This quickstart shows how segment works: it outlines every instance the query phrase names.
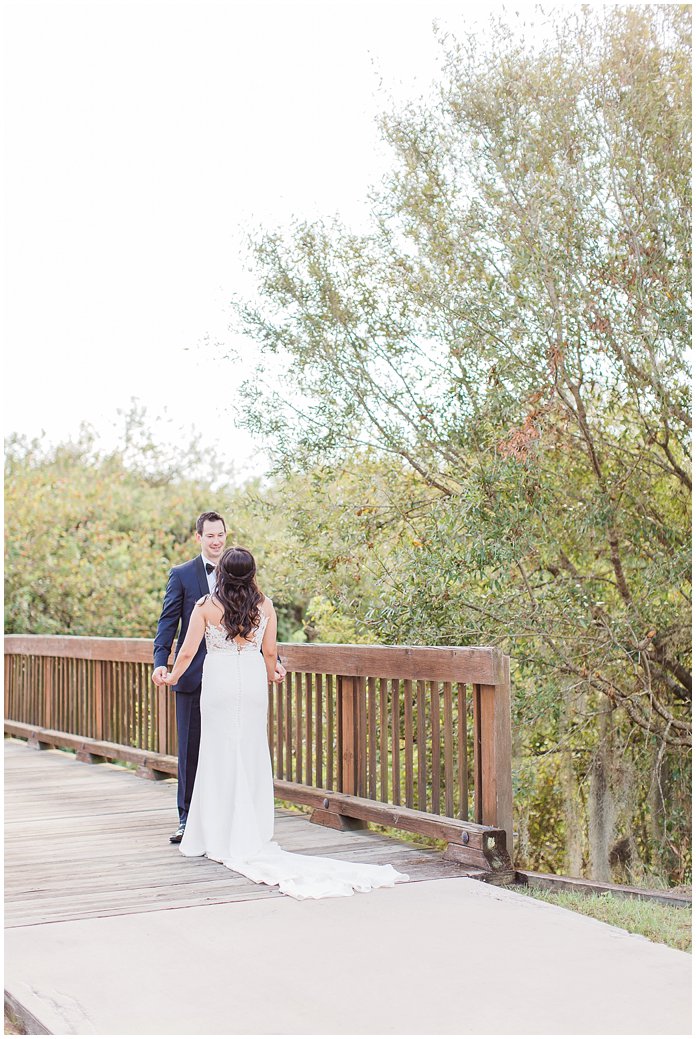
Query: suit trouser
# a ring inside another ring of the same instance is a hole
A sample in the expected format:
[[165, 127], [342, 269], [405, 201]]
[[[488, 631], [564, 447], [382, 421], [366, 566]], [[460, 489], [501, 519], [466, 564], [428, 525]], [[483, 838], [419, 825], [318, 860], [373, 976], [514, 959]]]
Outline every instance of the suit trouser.
[[177, 802], [180, 823], [185, 823], [189, 812], [199, 754], [201, 725], [200, 714], [200, 706], [201, 686], [190, 692], [176, 692], [176, 708], [178, 747], [178, 779]]

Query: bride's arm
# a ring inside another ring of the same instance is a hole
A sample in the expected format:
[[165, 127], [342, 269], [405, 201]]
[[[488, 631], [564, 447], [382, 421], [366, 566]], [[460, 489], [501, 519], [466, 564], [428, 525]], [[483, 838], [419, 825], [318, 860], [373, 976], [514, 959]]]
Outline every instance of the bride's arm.
[[192, 611], [185, 639], [179, 651], [172, 671], [165, 676], [164, 682], [170, 686], [176, 684], [188, 667], [195, 656], [205, 632], [205, 624], [204, 607], [197, 603]]
[[262, 651], [266, 667], [269, 682], [277, 682], [282, 681], [282, 678], [276, 677], [277, 661], [277, 616], [274, 608], [271, 603], [268, 615], [268, 620], [262, 643]]

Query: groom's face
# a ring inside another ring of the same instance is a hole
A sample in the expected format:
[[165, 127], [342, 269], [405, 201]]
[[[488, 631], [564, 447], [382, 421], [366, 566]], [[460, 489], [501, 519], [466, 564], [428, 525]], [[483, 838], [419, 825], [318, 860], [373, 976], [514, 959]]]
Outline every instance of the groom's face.
[[224, 550], [227, 536], [223, 522], [206, 520], [203, 524], [203, 530], [202, 534], [196, 533], [196, 539], [201, 544], [204, 554], [211, 562], [216, 563], [221, 556]]

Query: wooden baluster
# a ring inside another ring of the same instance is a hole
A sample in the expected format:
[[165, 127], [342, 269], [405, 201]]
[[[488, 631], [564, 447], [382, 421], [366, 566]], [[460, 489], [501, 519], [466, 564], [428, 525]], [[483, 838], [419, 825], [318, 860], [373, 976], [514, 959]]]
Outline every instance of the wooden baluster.
[[118, 721], [119, 725], [118, 736], [118, 742], [124, 745], [128, 745], [127, 694], [126, 682], [123, 663], [119, 661], [114, 665], [117, 682], [118, 696]]
[[146, 749], [144, 737], [145, 702], [144, 691], [141, 674], [141, 667], [139, 663], [133, 663], [134, 699], [136, 724], [135, 729], [135, 737], [137, 741], [137, 747], [141, 749]]
[[[468, 775], [467, 730], [467, 716], [466, 685], [462, 683], [457, 683], [457, 692], [458, 715], [457, 724], [457, 751], [459, 798], [459, 810], [458, 817], [464, 820], [469, 820]], [[479, 784], [475, 783], [475, 792]]]
[[136, 740], [137, 720], [136, 702], [133, 675], [133, 665], [129, 662], [125, 662], [121, 664], [124, 675], [124, 680], [126, 699], [126, 710], [127, 722], [126, 737], [127, 745], [132, 746], [137, 746]]
[[367, 772], [368, 768], [367, 755], [367, 701], [366, 682], [364, 677], [355, 677], [355, 704], [357, 712], [356, 743], [356, 795], [363, 797], [367, 796]]
[[305, 766], [305, 782], [308, 787], [312, 785], [313, 732], [313, 708], [312, 675], [309, 673], [305, 673], [305, 698], [304, 702], [305, 712], [305, 753], [306, 757]]
[[168, 705], [169, 695], [175, 697], [177, 693], [172, 693], [169, 687], [165, 685], [156, 687], [157, 705], [157, 749], [160, 754], [169, 754], [174, 753], [169, 741], [168, 720]]
[[12, 670], [11, 663], [12, 657], [8, 654], [4, 654], [4, 718], [7, 720], [14, 720], [12, 705]]
[[152, 737], [153, 727], [154, 697], [154, 686], [151, 681], [151, 674], [152, 668], [150, 664], [142, 665], [141, 677], [143, 693], [143, 701], [145, 706], [144, 717], [144, 746], [149, 750], [154, 750], [154, 742]]
[[403, 684], [404, 692], [404, 748], [405, 770], [405, 797], [406, 807], [414, 808], [413, 759], [413, 713], [412, 684], [411, 680], [405, 680]]
[[326, 680], [327, 690], [326, 694], [327, 712], [327, 732], [326, 743], [327, 747], [326, 776], [326, 784], [328, 789], [334, 790], [338, 789], [338, 783], [335, 777], [334, 766], [334, 742], [337, 737], [335, 726], [334, 697], [334, 675], [328, 674]]
[[286, 712], [285, 735], [286, 742], [285, 765], [285, 775], [288, 780], [292, 780], [293, 775], [292, 766], [292, 685], [293, 675], [289, 671], [286, 678]]
[[22, 698], [24, 713], [24, 720], [30, 724], [34, 725], [35, 721], [32, 715], [31, 690], [30, 673], [29, 674], [30, 664], [30, 658], [24, 656], [23, 660], [21, 689], [22, 691]]
[[76, 661], [71, 658], [68, 662], [68, 677], [67, 700], [67, 727], [66, 731], [72, 734], [75, 734], [75, 669]]
[[76, 659], [74, 671], [74, 688], [73, 703], [74, 707], [73, 724], [74, 728], [73, 731], [75, 735], [84, 735], [82, 727], [82, 717], [83, 713], [82, 698], [82, 661]]
[[27, 704], [27, 717], [31, 725], [37, 725], [34, 707], [34, 687], [32, 679], [33, 661], [31, 657], [27, 657], [26, 664], [26, 670], [25, 687], [26, 691], [25, 696]]
[[401, 786], [400, 745], [401, 738], [400, 715], [400, 683], [398, 679], [392, 679], [390, 683], [391, 691], [391, 735], [392, 757], [392, 783], [391, 804], [401, 805]]
[[171, 754], [178, 757], [179, 750], [178, 733], [178, 729], [176, 715], [176, 694], [167, 688], [169, 693], [166, 703], [166, 708], [168, 723], [168, 744]]
[[85, 732], [88, 737], [94, 738], [94, 675], [96, 666], [96, 662], [88, 659], [85, 663]]
[[434, 681], [430, 682], [431, 723], [432, 757], [432, 812], [440, 815], [440, 792], [441, 782], [440, 769], [441, 765], [440, 758], [440, 706], [439, 683]]
[[87, 737], [90, 735], [88, 725], [87, 692], [87, 661], [81, 659], [78, 663], [78, 684], [79, 690], [78, 713], [78, 734]]
[[111, 721], [112, 717], [112, 663], [108, 661], [104, 661], [102, 665], [102, 727], [103, 739], [113, 742], [113, 734]]
[[323, 764], [324, 760], [323, 737], [323, 676], [319, 674], [314, 675], [315, 693], [315, 715], [316, 719], [315, 730], [315, 759], [316, 763], [315, 770], [315, 783], [318, 788], [323, 788]]
[[276, 686], [277, 708], [276, 715], [277, 719], [276, 728], [276, 748], [275, 752], [276, 762], [276, 769], [275, 773], [278, 778], [285, 778], [283, 759], [284, 715], [284, 701], [285, 679]]
[[35, 676], [35, 660], [32, 656], [27, 658], [27, 669], [28, 673], [27, 680], [27, 685], [29, 709], [29, 716], [32, 725], [40, 725], [36, 707], [37, 703]]
[[151, 735], [152, 731], [152, 694], [153, 686], [150, 679], [151, 669], [151, 665], [141, 665], [139, 667], [140, 699], [142, 707], [142, 729], [141, 746], [148, 751], [153, 751], [154, 749]]
[[92, 662], [85, 659], [82, 663], [82, 718], [81, 722], [82, 728], [81, 733], [86, 737], [92, 736], [90, 705], [91, 707], [90, 688], [90, 682]]
[[23, 678], [24, 690], [24, 698], [26, 705], [26, 713], [27, 721], [34, 726], [36, 722], [34, 715], [33, 704], [33, 687], [31, 679], [31, 657], [25, 658], [25, 665]]
[[375, 678], [369, 677], [367, 683], [368, 716], [367, 721], [368, 755], [368, 772], [367, 795], [371, 800], [376, 800], [377, 796], [377, 731], [376, 708], [376, 693]]
[[295, 751], [295, 781], [302, 784], [303, 742], [302, 713], [302, 675], [299, 673], [294, 676], [295, 698], [295, 731], [294, 735]]
[[481, 706], [480, 685], [476, 683], [473, 687], [473, 716], [474, 766], [474, 820], [479, 824], [483, 822], [483, 783], [481, 753], [482, 738], [481, 729]]
[[427, 744], [426, 721], [426, 702], [425, 681], [417, 681], [417, 724], [416, 729], [417, 751], [418, 756], [417, 771], [418, 809], [422, 811], [427, 811]]
[[272, 765], [273, 764], [275, 745], [275, 731], [276, 727], [275, 718], [275, 711], [276, 707], [275, 698], [275, 685], [272, 683], [267, 683], [268, 699], [267, 722], [267, 738]]
[[62, 689], [62, 697], [60, 727], [61, 731], [70, 732], [69, 710], [70, 700], [70, 661], [67, 657], [63, 662]]
[[454, 776], [453, 753], [453, 721], [452, 698], [452, 682], [444, 682], [443, 687], [444, 713], [443, 727], [444, 731], [444, 754], [445, 776], [445, 816], [454, 817]]
[[32, 669], [32, 658], [27, 656], [26, 660], [24, 676], [25, 698], [27, 704], [28, 718], [31, 724], [36, 725], [36, 720], [34, 711], [33, 694]]
[[380, 747], [380, 801], [389, 802], [389, 762], [388, 751], [389, 741], [388, 702], [388, 682], [386, 678], [380, 678], [379, 695], [379, 725]]
[[135, 721], [134, 712], [134, 702], [132, 684], [131, 666], [129, 662], [124, 662], [119, 665], [123, 674], [124, 697], [125, 733], [125, 737], [124, 742], [130, 746], [134, 746], [134, 725]]
[[341, 751], [339, 786], [339, 791], [350, 794], [357, 794], [357, 759], [356, 750], [357, 736], [356, 683], [354, 677], [339, 676], [338, 681], [339, 707], [339, 727]]
[[68, 716], [69, 702], [69, 659], [64, 659], [62, 669], [62, 687], [60, 727], [61, 731], [69, 731], [69, 720]]
[[146, 749], [145, 734], [146, 698], [145, 688], [142, 679], [142, 668], [137, 662], [134, 666], [134, 701], [136, 713], [136, 731], [137, 747], [141, 749]]
[[72, 690], [72, 717], [71, 721], [72, 727], [71, 732], [75, 735], [82, 735], [80, 724], [81, 720], [81, 666], [81, 661], [73, 659]]

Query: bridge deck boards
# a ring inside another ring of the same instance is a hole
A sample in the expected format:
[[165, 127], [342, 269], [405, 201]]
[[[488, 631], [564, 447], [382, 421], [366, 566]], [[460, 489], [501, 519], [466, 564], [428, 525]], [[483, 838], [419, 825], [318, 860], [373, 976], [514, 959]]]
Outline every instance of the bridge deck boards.
[[[186, 859], [167, 841], [176, 821], [174, 779], [154, 782], [138, 777], [133, 771], [113, 764], [79, 764], [72, 754], [54, 750], [36, 751], [17, 739], [5, 739], [5, 927], [10, 927], [229, 902], [282, 897], [276, 889], [258, 885], [208, 859]], [[312, 824], [305, 815], [277, 808], [275, 838], [286, 850], [377, 863], [391, 862], [397, 870], [408, 873], [411, 882], [471, 875], [473, 871], [442, 859], [440, 852], [415, 847], [372, 831], [340, 832]]]

